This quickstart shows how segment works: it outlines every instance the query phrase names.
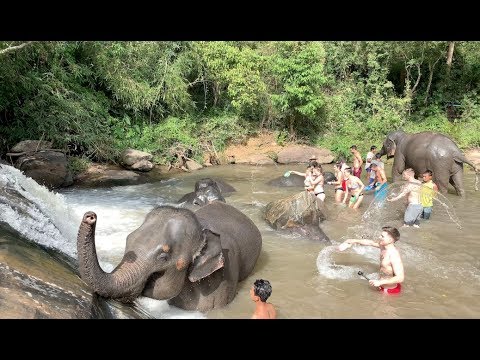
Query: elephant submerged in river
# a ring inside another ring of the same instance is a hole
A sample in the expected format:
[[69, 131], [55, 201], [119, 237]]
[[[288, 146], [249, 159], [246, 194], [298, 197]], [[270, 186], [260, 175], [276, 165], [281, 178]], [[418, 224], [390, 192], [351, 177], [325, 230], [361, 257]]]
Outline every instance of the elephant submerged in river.
[[417, 176], [422, 174], [428, 169], [433, 171], [433, 181], [437, 184], [438, 188], [441, 193], [446, 193], [449, 182], [455, 189], [457, 194], [461, 196], [465, 194], [463, 183], [463, 162], [473, 167], [476, 173], [475, 190], [478, 190], [477, 186], [478, 178], [478, 169], [469, 161], [465, 157], [458, 147], [451, 139], [444, 135], [436, 132], [422, 132], [414, 134], [408, 134], [401, 130], [389, 133], [384, 142], [381, 151], [379, 152], [380, 156], [387, 155], [387, 158], [395, 157], [392, 169], [392, 178], [393, 182], [400, 180], [404, 170], [411, 167], [415, 172]]
[[255, 224], [244, 214], [228, 204], [218, 201], [213, 201], [194, 212], [189, 209], [167, 205], [158, 206], [149, 212], [141, 226], [128, 235], [123, 259], [111, 273], [105, 273], [99, 265], [95, 245], [95, 231], [97, 216], [91, 211], [85, 213], [79, 228], [77, 244], [79, 267], [81, 277], [95, 292], [104, 297], [116, 299], [125, 302], [131, 302], [140, 295], [160, 300], [168, 299], [169, 304], [188, 310], [206, 311], [226, 305], [232, 301], [236, 295], [238, 282], [243, 280], [252, 272], [260, 253], [262, 245], [262, 236]]
[[204, 178], [196, 181], [194, 191], [186, 194], [176, 202], [180, 204], [191, 205], [204, 205], [211, 201], [216, 200], [220, 201], [225, 202], [223, 194], [234, 192], [237, 190], [227, 183], [221, 180], [208, 178]]

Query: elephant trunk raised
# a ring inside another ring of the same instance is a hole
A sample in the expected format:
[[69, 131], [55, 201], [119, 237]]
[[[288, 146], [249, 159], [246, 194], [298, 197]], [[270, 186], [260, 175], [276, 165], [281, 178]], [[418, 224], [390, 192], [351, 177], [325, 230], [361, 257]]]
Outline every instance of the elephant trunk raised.
[[126, 302], [130, 302], [140, 295], [148, 279], [149, 272], [145, 270], [150, 266], [147, 256], [142, 258], [141, 254], [130, 251], [125, 254], [120, 264], [116, 267], [112, 273], [105, 273], [101, 268], [99, 264], [96, 252], [95, 239], [95, 229], [97, 218], [95, 213], [91, 212], [87, 212], [84, 216], [78, 232], [77, 247], [80, 274], [83, 280], [97, 293], [102, 296], [116, 298]]

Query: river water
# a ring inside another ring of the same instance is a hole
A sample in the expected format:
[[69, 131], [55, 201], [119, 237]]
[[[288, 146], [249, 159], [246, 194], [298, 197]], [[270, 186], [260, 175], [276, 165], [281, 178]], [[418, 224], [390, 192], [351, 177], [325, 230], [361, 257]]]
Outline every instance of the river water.
[[[58, 221], [68, 228], [68, 245], [62, 244], [62, 251], [76, 257], [76, 240], [70, 235], [78, 229], [83, 213], [90, 210], [97, 212], [96, 241], [99, 260], [104, 270], [110, 271], [121, 261], [127, 235], [141, 224], [145, 216], [155, 205], [174, 202], [186, 193], [192, 191], [196, 180], [206, 177], [222, 179], [235, 187], [238, 191], [225, 198], [228, 203], [239, 209], [252, 219], [261, 231], [263, 239], [262, 251], [253, 273], [238, 286], [238, 293], [233, 302], [223, 308], [204, 313], [187, 311], [170, 306], [165, 302], [141, 297], [137, 301], [140, 306], [157, 318], [249, 318], [255, 307], [249, 296], [249, 289], [256, 279], [269, 279], [274, 290], [268, 300], [276, 306], [279, 318], [480, 318], [480, 223], [478, 219], [480, 211], [480, 192], [474, 192], [474, 172], [465, 169], [465, 200], [451, 193], [436, 200], [431, 220], [421, 222], [420, 228], [402, 228], [405, 199], [392, 203], [385, 203], [381, 208], [368, 195], [358, 210], [343, 208], [333, 203], [333, 186], [326, 186], [327, 219], [321, 226], [332, 241], [332, 245], [316, 242], [297, 235], [287, 234], [271, 229], [262, 218], [263, 207], [270, 202], [300, 192], [302, 188], [281, 188], [269, 186], [266, 182], [283, 174], [288, 170], [304, 170], [304, 165], [280, 166], [225, 165], [203, 169], [192, 173], [174, 174], [170, 179], [141, 185], [91, 189], [65, 188], [57, 194], [50, 193], [52, 203], [57, 210]], [[405, 277], [401, 295], [386, 295], [375, 290], [357, 273], [360, 269], [369, 277], [376, 278], [379, 262], [379, 249], [357, 245], [341, 253], [334, 247], [347, 238], [363, 236], [377, 238], [383, 225], [399, 226], [401, 238], [396, 244], [404, 261]], [[391, 192], [398, 191], [400, 184], [392, 184]], [[324, 171], [333, 171], [332, 165], [324, 165]], [[391, 166], [386, 164], [386, 174], [391, 173]], [[59, 196], [63, 196], [64, 205], [59, 205]]]

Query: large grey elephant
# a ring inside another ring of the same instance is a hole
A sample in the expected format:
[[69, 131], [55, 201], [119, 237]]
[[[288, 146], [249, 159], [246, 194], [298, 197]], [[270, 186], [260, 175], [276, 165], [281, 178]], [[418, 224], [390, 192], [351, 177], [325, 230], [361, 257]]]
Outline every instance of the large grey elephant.
[[463, 196], [465, 193], [463, 185], [463, 162], [473, 167], [476, 173], [475, 191], [479, 189], [477, 188], [478, 176], [478, 171], [473, 164], [466, 159], [464, 155], [453, 141], [445, 135], [435, 132], [422, 132], [414, 134], [408, 134], [401, 130], [389, 133], [384, 142], [381, 151], [379, 152], [380, 156], [387, 155], [387, 158], [395, 157], [392, 170], [392, 176], [393, 182], [401, 179], [402, 172], [407, 168], [412, 168], [415, 172], [417, 176], [424, 173], [428, 169], [433, 171], [433, 180], [437, 185], [440, 192], [446, 193], [449, 182], [454, 187], [458, 195]]
[[82, 279], [98, 294], [107, 298], [114, 298], [123, 302], [131, 302], [140, 295], [160, 300], [169, 298], [169, 303], [187, 310], [205, 311], [224, 306], [231, 302], [236, 295], [238, 282], [244, 280], [252, 271], [260, 254], [262, 243], [261, 233], [253, 222], [244, 214], [235, 208], [223, 202], [215, 201], [193, 212], [188, 209], [166, 205], [159, 206], [149, 212], [141, 226], [127, 236], [124, 258], [111, 273], [105, 273], [99, 265], [95, 245], [95, 231], [97, 216], [91, 211], [85, 213], [79, 228], [77, 243], [79, 269]]

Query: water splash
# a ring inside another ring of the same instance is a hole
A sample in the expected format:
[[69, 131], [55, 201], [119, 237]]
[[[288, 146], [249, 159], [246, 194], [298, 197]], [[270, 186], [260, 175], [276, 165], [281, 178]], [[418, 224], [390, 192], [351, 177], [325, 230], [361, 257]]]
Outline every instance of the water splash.
[[[374, 198], [363, 215], [362, 219], [366, 224], [379, 228], [378, 224], [391, 225], [399, 222], [402, 223], [405, 210], [405, 205], [407, 197], [406, 195], [405, 197], [393, 202]], [[440, 193], [438, 193], [433, 197], [434, 205], [434, 209], [435, 217], [451, 221], [456, 225], [458, 229], [462, 229], [462, 225], [455, 212], [453, 204], [448, 199], [446, 196]], [[388, 185], [387, 193], [385, 199], [390, 199], [399, 195], [406, 184], [406, 182], [400, 181]], [[418, 187], [420, 192], [422, 188], [428, 189], [423, 185], [410, 183], [410, 185]]]
[[7, 224], [27, 239], [49, 248], [57, 250], [72, 257], [76, 258], [76, 238], [78, 227], [77, 221], [71, 216], [72, 212], [61, 194], [55, 193], [40, 185], [33, 179], [25, 176], [20, 170], [8, 165], [0, 165], [0, 221]]

